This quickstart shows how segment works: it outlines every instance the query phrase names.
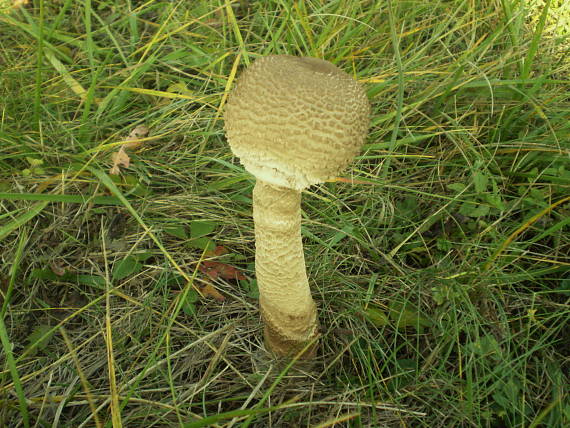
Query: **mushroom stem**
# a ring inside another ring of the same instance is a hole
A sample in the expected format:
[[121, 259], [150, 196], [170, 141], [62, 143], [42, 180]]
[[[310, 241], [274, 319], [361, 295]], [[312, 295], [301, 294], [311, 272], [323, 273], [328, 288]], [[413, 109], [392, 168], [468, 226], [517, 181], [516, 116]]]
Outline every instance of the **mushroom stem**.
[[[301, 195], [299, 191], [273, 185], [258, 179], [253, 192], [253, 215], [255, 228], [256, 248], [255, 266], [260, 296], [260, 307], [265, 326], [265, 336], [266, 344], [271, 351], [280, 356], [290, 355], [300, 350], [317, 335], [317, 327], [316, 306], [311, 295], [306, 273], [301, 234]], [[312, 349], [304, 355], [309, 358], [315, 349]]]

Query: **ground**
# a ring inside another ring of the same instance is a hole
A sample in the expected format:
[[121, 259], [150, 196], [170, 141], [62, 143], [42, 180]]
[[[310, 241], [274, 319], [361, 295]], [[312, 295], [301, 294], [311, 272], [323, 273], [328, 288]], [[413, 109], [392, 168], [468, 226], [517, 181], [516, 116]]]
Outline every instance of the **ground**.
[[[570, 109], [568, 65], [559, 49], [565, 35], [552, 35], [553, 18], [532, 21], [526, 3], [514, 0], [313, 1], [106, 1], [34, 0], [0, 14], [0, 346], [0, 426], [119, 427], [570, 427], [570, 293]], [[362, 83], [372, 104], [371, 126], [363, 152], [340, 177], [303, 192], [303, 235], [309, 279], [319, 310], [321, 337], [316, 359], [306, 362], [278, 361], [265, 351], [257, 303], [251, 197], [254, 180], [231, 154], [223, 133], [223, 107], [237, 75], [259, 56], [281, 53], [328, 59]]]

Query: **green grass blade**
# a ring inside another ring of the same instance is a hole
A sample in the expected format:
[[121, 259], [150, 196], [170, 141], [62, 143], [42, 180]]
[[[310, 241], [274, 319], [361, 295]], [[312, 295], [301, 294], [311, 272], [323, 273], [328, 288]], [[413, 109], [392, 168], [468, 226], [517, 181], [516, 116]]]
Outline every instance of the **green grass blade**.
[[27, 243], [28, 234], [26, 229], [24, 228], [20, 233], [18, 245], [14, 258], [14, 260], [10, 269], [9, 276], [8, 288], [5, 293], [4, 300], [0, 313], [0, 318], [3, 319], [11, 299], [16, 281], [18, 269], [20, 265], [22, 258], [23, 251]]
[[[388, 149], [389, 153], [393, 153], [395, 147], [401, 120], [402, 120], [402, 115], [404, 95], [404, 74], [402, 60], [400, 52], [400, 40], [398, 35], [396, 32], [396, 24], [394, 14], [395, 12], [391, 0], [388, 0], [388, 13], [390, 25], [390, 34], [393, 51], [396, 61], [398, 78], [397, 79], [398, 88], [396, 104], [396, 115]], [[385, 162], [382, 172], [381, 178], [385, 179], [388, 174], [392, 158], [388, 157]]]
[[46, 194], [24, 193], [4, 193], [0, 192], [0, 200], [22, 201], [26, 200], [33, 201], [60, 202], [61, 203], [77, 203], [79, 204], [92, 203], [96, 205], [122, 205], [119, 199], [115, 197], [103, 196], [91, 196], [91, 197], [79, 195], [61, 195]]
[[285, 406], [276, 406], [262, 409], [240, 409], [226, 412], [206, 417], [198, 421], [191, 422], [184, 424], [184, 428], [196, 428], [211, 427], [215, 423], [225, 420], [240, 417], [250, 416], [251, 417], [262, 414], [277, 410]]
[[539, 48], [540, 43], [544, 29], [549, 10], [550, 10], [551, 0], [547, 0], [544, 6], [536, 28], [529, 48], [524, 61], [521, 76], [522, 79], [528, 79], [535, 58]]
[[44, 0], [39, 0], [39, 28], [37, 52], [36, 65], [36, 79], [34, 93], [34, 121], [37, 125], [39, 130], [40, 126], [41, 97], [43, 80], [42, 82], [43, 46], [43, 28], [45, 8], [44, 7]]
[[[302, 355], [311, 347], [315, 345], [315, 340], [312, 340], [292, 358], [275, 379], [268, 389], [266, 391], [263, 396], [257, 404], [258, 407], [262, 406], [270, 397], [272, 393], [282, 380], [289, 371], [297, 362]], [[242, 428], [248, 428], [255, 418], [256, 414], [251, 414], [247, 420], [242, 424]]]
[[15, 360], [12, 351], [12, 346], [9, 339], [3, 317], [0, 317], [0, 337], [6, 360], [12, 379], [18, 400], [20, 404], [20, 411], [24, 427], [28, 428], [30, 426], [29, 421], [29, 416], [26, 397], [23, 390]]
[[43, 210], [47, 206], [48, 202], [44, 201], [37, 204], [32, 207], [28, 211], [7, 224], [0, 227], [0, 241], [4, 239], [8, 235], [12, 232], [16, 230], [31, 220]]
[[148, 234], [172, 265], [178, 270], [181, 275], [183, 275], [186, 281], [190, 282], [191, 278], [185, 273], [183, 269], [179, 266], [156, 236], [146, 224], [134, 208], [107, 174], [102, 171], [88, 165], [87, 169], [93, 173], [118, 199]]

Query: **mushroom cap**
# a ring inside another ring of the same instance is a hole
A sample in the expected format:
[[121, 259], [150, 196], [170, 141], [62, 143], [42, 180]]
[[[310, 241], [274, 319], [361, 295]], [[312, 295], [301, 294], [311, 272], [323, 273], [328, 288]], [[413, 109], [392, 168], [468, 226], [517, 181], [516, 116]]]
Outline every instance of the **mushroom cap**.
[[224, 117], [226, 135], [233, 153], [239, 157], [246, 170], [258, 178], [274, 185], [301, 190], [311, 185], [323, 182], [337, 175], [354, 157], [360, 150], [368, 130], [370, 111], [370, 104], [362, 87], [349, 75], [328, 61], [315, 58], [284, 55], [274, 55], [259, 58], [239, 76], [235, 87], [229, 96]]

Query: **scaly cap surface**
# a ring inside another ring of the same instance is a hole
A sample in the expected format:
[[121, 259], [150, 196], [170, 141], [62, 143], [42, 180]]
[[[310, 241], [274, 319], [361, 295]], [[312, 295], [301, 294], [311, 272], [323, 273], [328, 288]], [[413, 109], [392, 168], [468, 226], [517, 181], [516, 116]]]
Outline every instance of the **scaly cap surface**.
[[257, 60], [241, 74], [228, 99], [224, 116], [226, 133], [231, 149], [248, 171], [258, 178], [272, 184], [298, 190], [327, 180], [337, 175], [359, 153], [368, 130], [370, 110], [369, 102], [363, 89], [352, 77], [331, 63], [317, 58], [277, 55], [263, 57]]

